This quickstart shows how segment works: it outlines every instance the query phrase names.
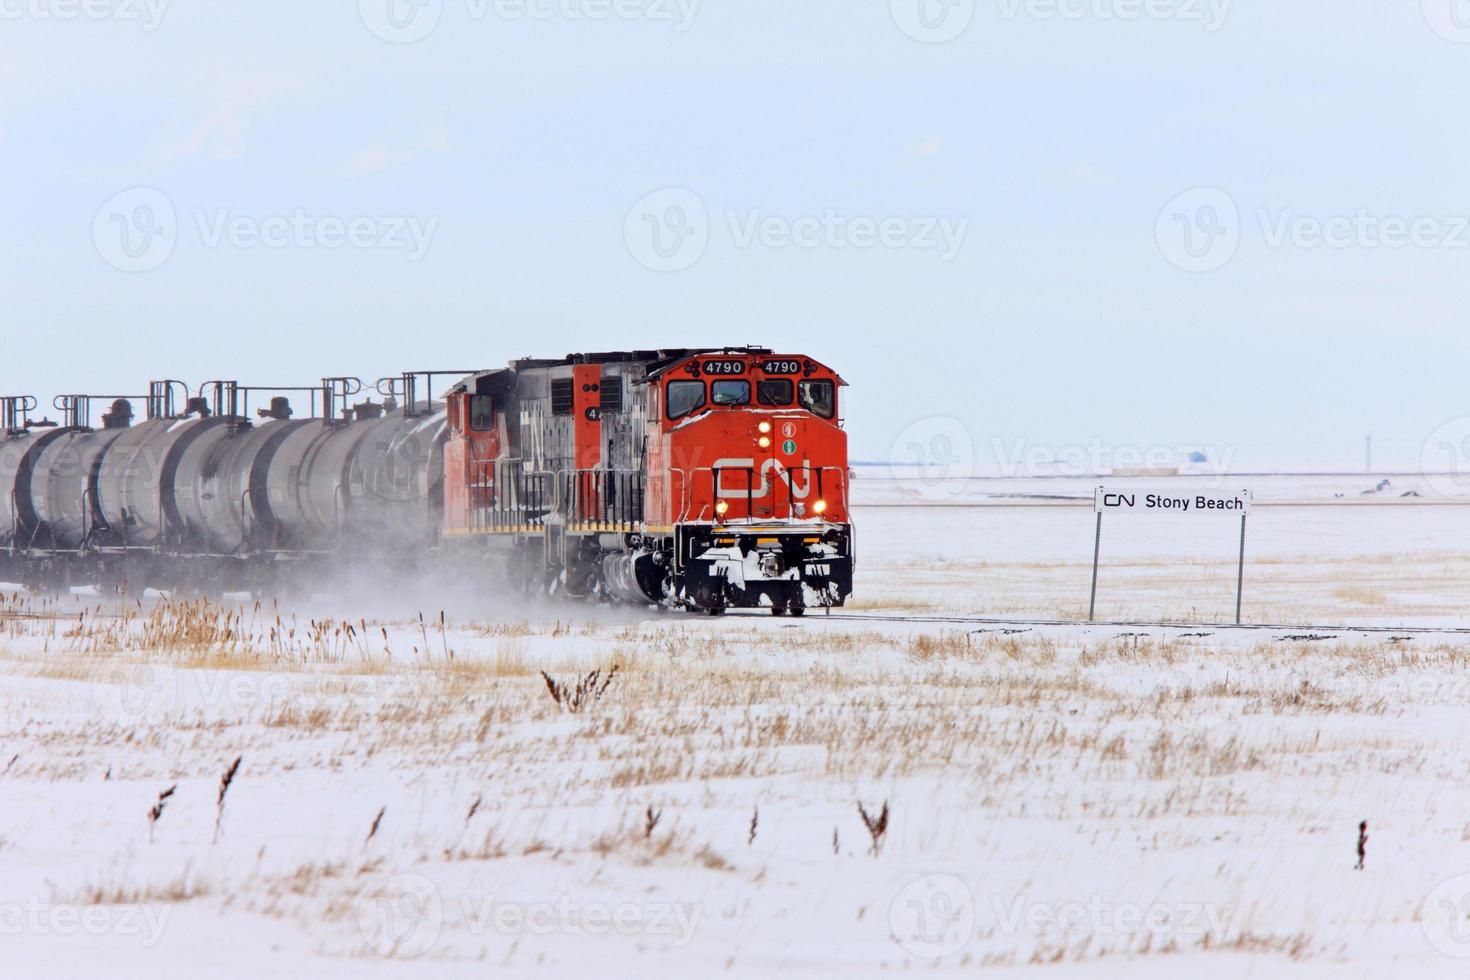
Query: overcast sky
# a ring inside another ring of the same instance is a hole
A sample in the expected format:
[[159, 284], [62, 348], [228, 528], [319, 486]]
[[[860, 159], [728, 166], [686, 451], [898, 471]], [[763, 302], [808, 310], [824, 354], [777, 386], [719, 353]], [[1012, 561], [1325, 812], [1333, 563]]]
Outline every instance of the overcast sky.
[[921, 0], [294, 0], [0, 0], [0, 293], [4, 302], [4, 391], [140, 390], [150, 376], [302, 384], [326, 374], [382, 375], [405, 368], [497, 366], [512, 357], [628, 347], [758, 343], [823, 359], [847, 378], [854, 456], [884, 460], [899, 433], [931, 415], [962, 418], [983, 456], [1024, 446], [1205, 444], [1359, 460], [1366, 432], [1409, 463], [1437, 426], [1470, 412], [1470, 296], [1469, 5], [1413, 0]]

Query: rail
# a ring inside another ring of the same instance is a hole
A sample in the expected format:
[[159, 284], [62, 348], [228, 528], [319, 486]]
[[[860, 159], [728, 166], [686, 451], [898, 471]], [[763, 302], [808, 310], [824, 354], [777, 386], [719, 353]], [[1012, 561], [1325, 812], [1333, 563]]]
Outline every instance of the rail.
[[469, 470], [467, 527], [474, 531], [504, 532], [519, 531], [544, 525], [547, 517], [559, 511], [559, 484], [556, 473], [546, 470], [526, 470], [524, 461], [517, 459], [500, 459], [471, 463]]
[[644, 517], [645, 482], [643, 472], [627, 470], [580, 470], [562, 474], [566, 491], [562, 498], [569, 503], [566, 513], [568, 525], [586, 530], [615, 531], [626, 530], [642, 522]]
[[9, 435], [23, 432], [29, 427], [29, 413], [37, 407], [37, 400], [33, 395], [0, 397], [0, 434]]

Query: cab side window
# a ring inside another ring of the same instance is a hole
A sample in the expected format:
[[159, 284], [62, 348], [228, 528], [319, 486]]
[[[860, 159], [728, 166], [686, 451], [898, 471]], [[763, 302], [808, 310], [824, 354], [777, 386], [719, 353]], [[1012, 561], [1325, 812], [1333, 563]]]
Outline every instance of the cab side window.
[[493, 397], [486, 395], [478, 395], [470, 397], [470, 430], [477, 432], [484, 432], [493, 430], [494, 420]]
[[806, 380], [799, 383], [798, 392], [801, 406], [811, 412], [823, 418], [830, 419], [835, 415], [835, 384], [830, 380]]
[[667, 410], [667, 418], [672, 421], [686, 416], [705, 405], [706, 394], [704, 381], [676, 380], [668, 383], [666, 396]]

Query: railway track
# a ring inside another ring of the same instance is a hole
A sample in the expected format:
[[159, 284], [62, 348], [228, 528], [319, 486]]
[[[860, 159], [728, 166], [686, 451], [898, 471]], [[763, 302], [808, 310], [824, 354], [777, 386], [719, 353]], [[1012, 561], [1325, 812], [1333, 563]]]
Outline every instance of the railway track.
[[1204, 631], [1215, 633], [1266, 633], [1285, 634], [1282, 638], [1327, 639], [1348, 635], [1393, 636], [1470, 636], [1470, 627], [1391, 626], [1326, 624], [1245, 624], [1191, 623], [1133, 620], [1101, 620], [1093, 622], [1057, 619], [1034, 619], [930, 614], [890, 615], [846, 612], [832, 609], [823, 619], [862, 622], [878, 622], [993, 627], [997, 629], [1017, 628], [1130, 629], [1164, 630], [1185, 633]]

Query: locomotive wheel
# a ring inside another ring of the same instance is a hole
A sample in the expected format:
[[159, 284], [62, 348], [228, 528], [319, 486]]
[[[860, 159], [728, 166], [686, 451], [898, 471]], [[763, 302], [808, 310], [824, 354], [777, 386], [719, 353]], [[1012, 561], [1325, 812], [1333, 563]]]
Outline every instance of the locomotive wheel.
[[771, 608], [771, 611], [774, 616], [784, 616], [787, 610], [783, 604], [778, 603], [774, 603]]

